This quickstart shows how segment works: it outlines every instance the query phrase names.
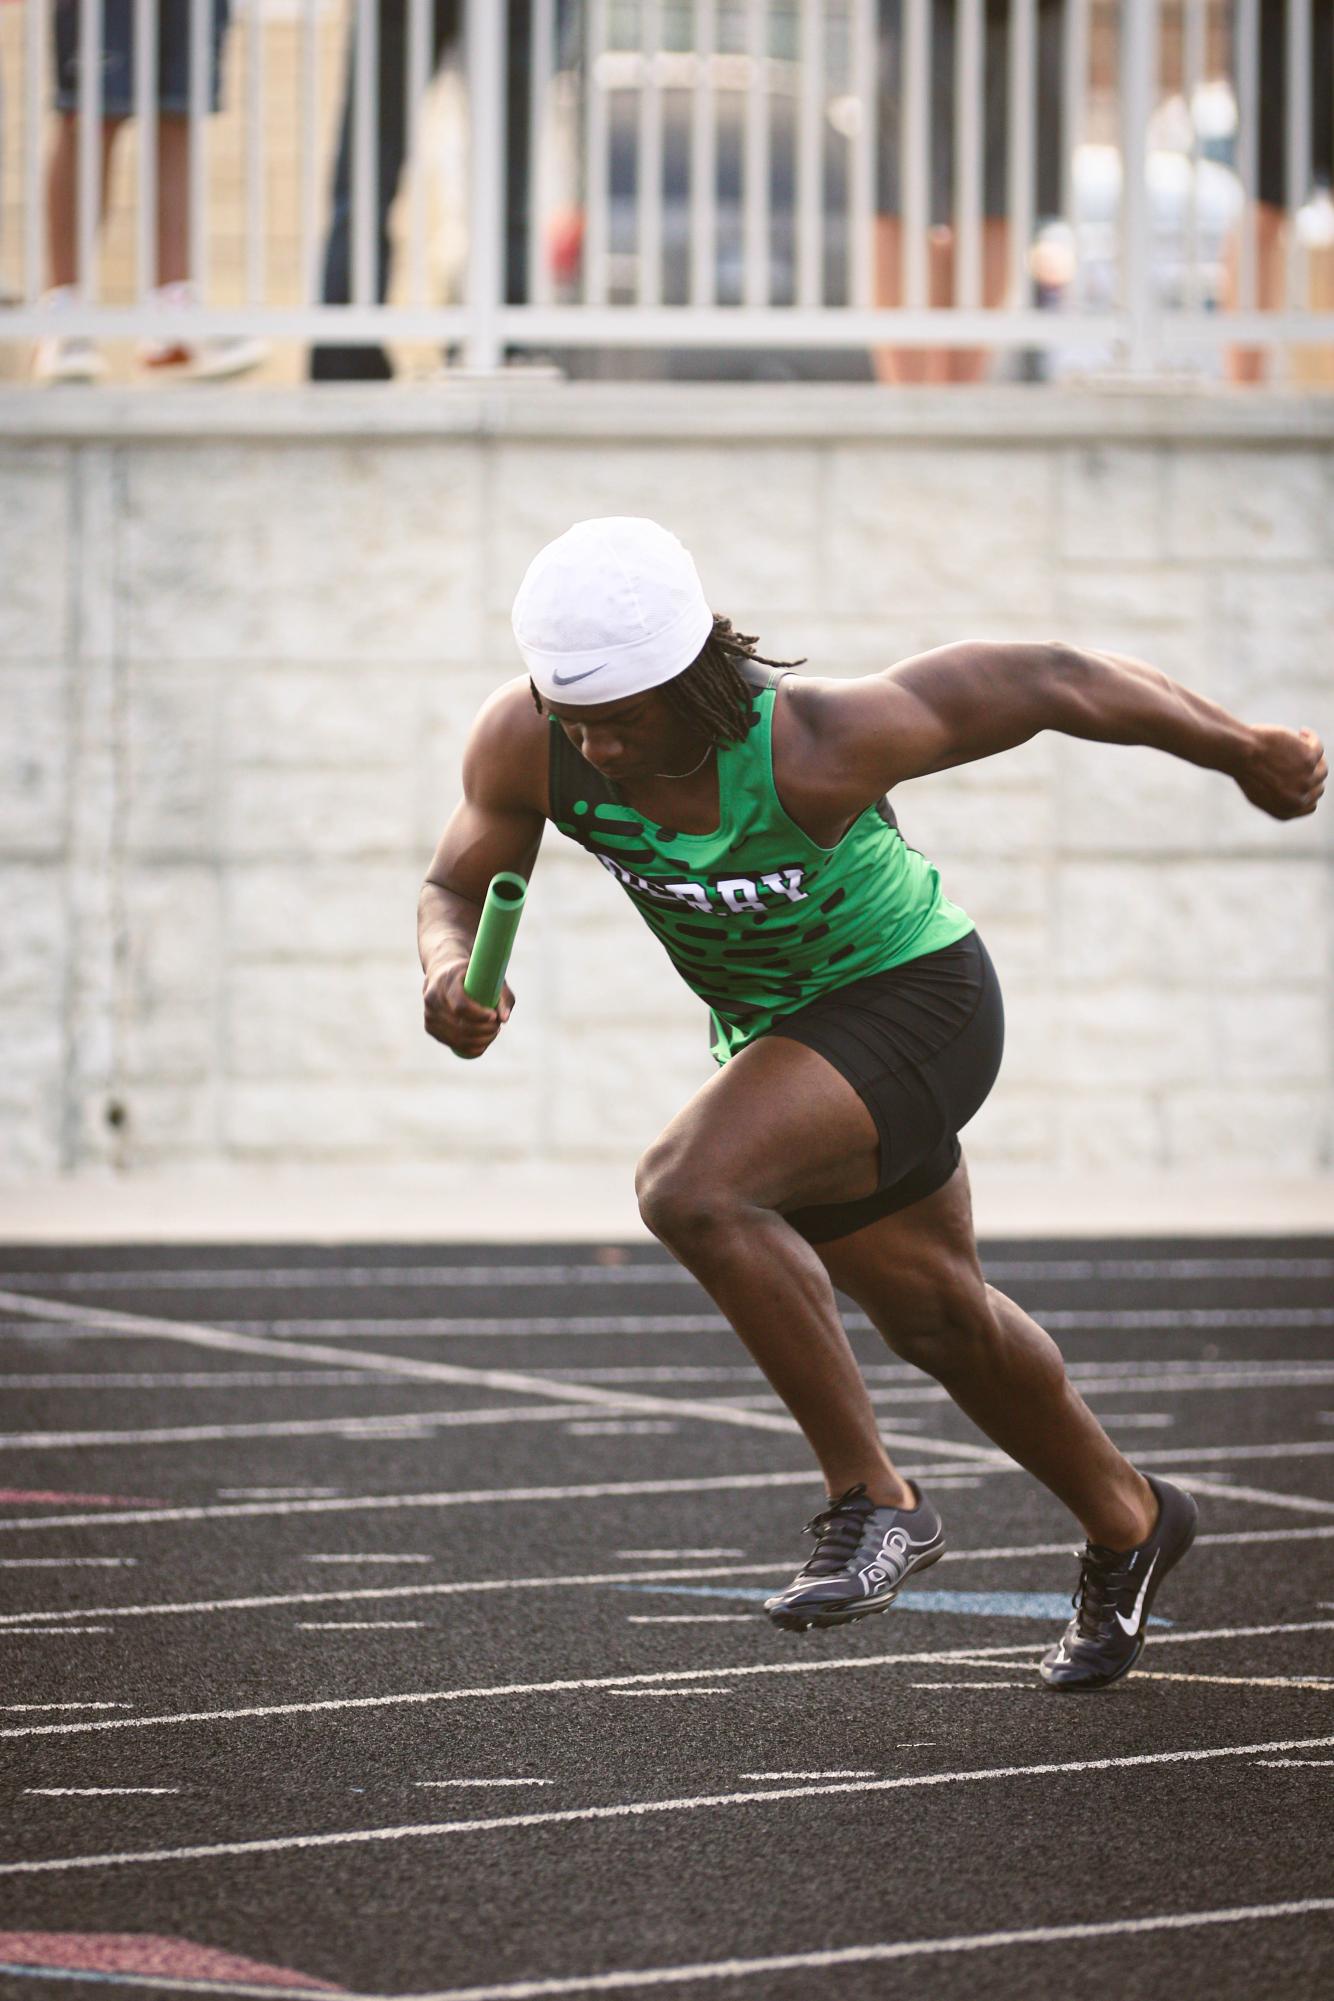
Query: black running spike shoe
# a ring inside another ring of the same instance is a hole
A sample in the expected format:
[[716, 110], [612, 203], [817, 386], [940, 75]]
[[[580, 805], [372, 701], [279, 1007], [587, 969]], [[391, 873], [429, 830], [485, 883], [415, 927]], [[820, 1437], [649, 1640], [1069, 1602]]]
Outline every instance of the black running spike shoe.
[[1049, 1651], [1040, 1665], [1041, 1678], [1049, 1687], [1066, 1692], [1103, 1688], [1129, 1673], [1143, 1649], [1149, 1612], [1164, 1577], [1188, 1550], [1196, 1534], [1198, 1511], [1193, 1497], [1168, 1482], [1148, 1478], [1159, 1504], [1158, 1520], [1149, 1538], [1125, 1553], [1087, 1542], [1082, 1556], [1079, 1582], [1072, 1599], [1076, 1613], [1057, 1646]]
[[935, 1563], [944, 1552], [944, 1536], [939, 1518], [914, 1485], [917, 1505], [912, 1511], [873, 1504], [863, 1483], [849, 1489], [804, 1526], [817, 1540], [817, 1549], [786, 1590], [765, 1602], [765, 1609], [774, 1624], [792, 1631], [842, 1624], [888, 1608], [910, 1575]]

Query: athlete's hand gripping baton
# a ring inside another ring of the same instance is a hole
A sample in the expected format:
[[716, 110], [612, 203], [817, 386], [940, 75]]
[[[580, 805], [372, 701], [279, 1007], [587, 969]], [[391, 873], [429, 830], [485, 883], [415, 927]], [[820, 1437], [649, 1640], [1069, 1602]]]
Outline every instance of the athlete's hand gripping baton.
[[507, 967], [526, 896], [527, 883], [521, 875], [501, 871], [494, 876], [488, 888], [463, 985], [467, 997], [487, 1009], [495, 1009], [500, 999]]

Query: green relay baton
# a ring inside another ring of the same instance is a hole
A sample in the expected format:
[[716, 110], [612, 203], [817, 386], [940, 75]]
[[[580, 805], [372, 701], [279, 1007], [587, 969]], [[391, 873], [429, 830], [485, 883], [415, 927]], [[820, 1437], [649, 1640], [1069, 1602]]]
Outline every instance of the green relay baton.
[[463, 985], [465, 994], [483, 1007], [494, 1009], [498, 1004], [511, 951], [526, 898], [527, 882], [521, 875], [501, 871], [493, 877], [488, 889]]

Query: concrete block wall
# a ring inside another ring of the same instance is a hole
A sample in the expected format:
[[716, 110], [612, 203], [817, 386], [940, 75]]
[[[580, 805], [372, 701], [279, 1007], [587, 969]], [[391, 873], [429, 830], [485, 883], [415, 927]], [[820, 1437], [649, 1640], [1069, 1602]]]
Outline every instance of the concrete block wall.
[[[711, 600], [780, 656], [809, 655], [811, 672], [863, 674], [953, 637], [1062, 638], [1137, 654], [1249, 718], [1334, 730], [1334, 407], [1321, 401], [999, 390], [970, 393], [557, 386], [392, 393], [0, 398], [0, 850], [6, 935], [0, 961], [0, 1156], [9, 1175], [222, 1162], [616, 1161], [626, 1166], [709, 1072], [703, 1013], [606, 875], [550, 831], [514, 961], [515, 1021], [482, 1064], [464, 1065], [422, 1035], [413, 918], [418, 882], [453, 801], [467, 723], [490, 688], [516, 670], [507, 607], [533, 550], [580, 515], [653, 513], [695, 549]], [[966, 1136], [974, 1159], [1021, 1172], [1318, 1173], [1334, 1169], [1334, 808], [1284, 826], [1254, 812], [1229, 780], [1150, 752], [1044, 735], [1015, 753], [901, 788], [899, 817], [985, 935], [1006, 987], [1009, 1049], [999, 1085]]]

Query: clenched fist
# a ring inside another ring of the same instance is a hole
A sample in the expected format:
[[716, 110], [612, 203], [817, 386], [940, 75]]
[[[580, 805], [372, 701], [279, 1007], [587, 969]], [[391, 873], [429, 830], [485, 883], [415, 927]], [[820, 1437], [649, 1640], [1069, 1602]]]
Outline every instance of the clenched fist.
[[515, 997], [508, 985], [504, 984], [497, 1009], [488, 1009], [467, 997], [463, 985], [467, 969], [467, 960], [456, 960], [427, 972], [423, 985], [424, 1025], [427, 1033], [465, 1058], [477, 1058], [489, 1048], [512, 1011]]
[[1284, 820], [1313, 813], [1322, 794], [1327, 776], [1327, 762], [1321, 741], [1310, 728], [1296, 731], [1281, 726], [1259, 725], [1252, 728], [1252, 746], [1243, 768], [1235, 774], [1240, 788], [1251, 803], [1277, 819]]

